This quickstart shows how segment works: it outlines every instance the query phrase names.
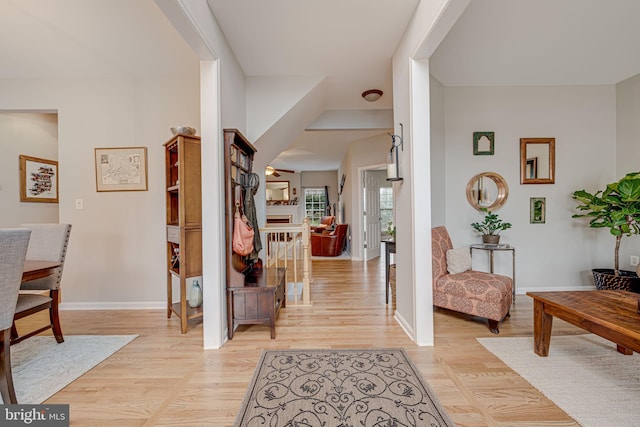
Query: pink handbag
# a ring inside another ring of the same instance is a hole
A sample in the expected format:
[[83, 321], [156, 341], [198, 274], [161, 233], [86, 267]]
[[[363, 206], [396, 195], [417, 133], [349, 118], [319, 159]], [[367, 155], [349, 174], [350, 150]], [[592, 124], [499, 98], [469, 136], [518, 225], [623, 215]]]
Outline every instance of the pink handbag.
[[253, 250], [254, 231], [245, 215], [241, 211], [240, 203], [236, 201], [234, 217], [234, 222], [232, 244], [232, 248], [234, 252], [242, 256], [250, 254]]

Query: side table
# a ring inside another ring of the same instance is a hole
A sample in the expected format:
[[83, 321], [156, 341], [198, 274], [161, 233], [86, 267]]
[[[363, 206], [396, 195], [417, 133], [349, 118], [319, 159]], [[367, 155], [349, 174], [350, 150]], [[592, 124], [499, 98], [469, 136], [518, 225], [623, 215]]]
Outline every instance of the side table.
[[390, 303], [389, 302], [389, 295], [390, 285], [389, 281], [390, 265], [390, 253], [396, 254], [396, 244], [395, 240], [389, 239], [382, 239], [381, 242], [385, 244], [385, 294], [386, 304]]
[[515, 304], [516, 292], [516, 277], [515, 262], [516, 256], [515, 251], [515, 247], [508, 244], [484, 244], [474, 244], [470, 245], [470, 253], [472, 254], [474, 249], [482, 250], [490, 252], [490, 272], [494, 274], [494, 251], [510, 251], [512, 256], [512, 300]]

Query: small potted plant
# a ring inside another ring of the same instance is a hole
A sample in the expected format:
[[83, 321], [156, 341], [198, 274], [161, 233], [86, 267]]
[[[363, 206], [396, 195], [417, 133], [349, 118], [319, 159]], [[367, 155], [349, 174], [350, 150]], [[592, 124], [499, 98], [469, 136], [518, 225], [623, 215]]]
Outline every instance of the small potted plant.
[[589, 226], [593, 228], [608, 228], [610, 232], [616, 239], [614, 254], [614, 269], [593, 269], [592, 271], [597, 289], [619, 289], [640, 291], [640, 282], [635, 272], [620, 270], [619, 265], [619, 250], [622, 237], [640, 234], [640, 172], [634, 172], [626, 175], [618, 181], [608, 184], [605, 189], [591, 193], [584, 190], [579, 190], [572, 193], [572, 197], [580, 203], [576, 208], [581, 213], [572, 215], [573, 218], [590, 218]]
[[485, 208], [486, 209], [482, 209], [486, 214], [482, 222], [475, 222], [471, 224], [473, 229], [482, 234], [483, 243], [498, 244], [500, 239], [500, 232], [512, 227], [512, 223], [505, 222], [499, 218], [497, 214], [491, 212]]
[[396, 233], [396, 228], [391, 220], [387, 223], [386, 234], [390, 236], [391, 237], [393, 241], [395, 241]]

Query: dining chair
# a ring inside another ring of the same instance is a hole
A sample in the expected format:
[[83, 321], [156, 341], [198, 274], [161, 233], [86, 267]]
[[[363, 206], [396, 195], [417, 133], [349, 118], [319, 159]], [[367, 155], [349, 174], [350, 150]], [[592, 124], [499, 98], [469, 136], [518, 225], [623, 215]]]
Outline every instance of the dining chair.
[[27, 249], [31, 231], [27, 229], [17, 229], [0, 229], [0, 394], [4, 404], [17, 404], [16, 396], [13, 381], [10, 352], [11, 338], [11, 332]]
[[16, 343], [47, 330], [52, 329], [57, 342], [60, 343], [64, 341], [60, 323], [58, 306], [60, 297], [59, 293], [64, 263], [71, 230], [71, 224], [62, 224], [45, 223], [41, 224], [23, 224], [19, 227], [30, 229], [31, 233], [26, 260], [55, 261], [61, 263], [55, 274], [44, 278], [23, 282], [20, 288], [22, 290], [29, 290], [48, 291], [49, 295], [29, 293], [20, 293], [16, 310], [15, 321], [43, 310], [49, 310], [49, 324], [20, 336], [14, 323], [12, 330], [12, 343]]

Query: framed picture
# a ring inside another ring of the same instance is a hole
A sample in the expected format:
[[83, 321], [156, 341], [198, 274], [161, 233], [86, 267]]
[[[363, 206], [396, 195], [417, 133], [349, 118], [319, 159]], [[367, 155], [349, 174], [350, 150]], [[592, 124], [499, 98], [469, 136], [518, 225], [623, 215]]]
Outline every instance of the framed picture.
[[473, 155], [494, 155], [494, 132], [473, 132]]
[[24, 155], [19, 155], [20, 165], [20, 200], [23, 202], [35, 202], [58, 203], [58, 162]]
[[98, 192], [115, 191], [147, 191], [147, 162], [146, 147], [120, 147], [116, 148], [95, 148], [96, 189]]
[[530, 200], [530, 224], [545, 224], [546, 214], [546, 203], [545, 198], [541, 198], [532, 197]]

